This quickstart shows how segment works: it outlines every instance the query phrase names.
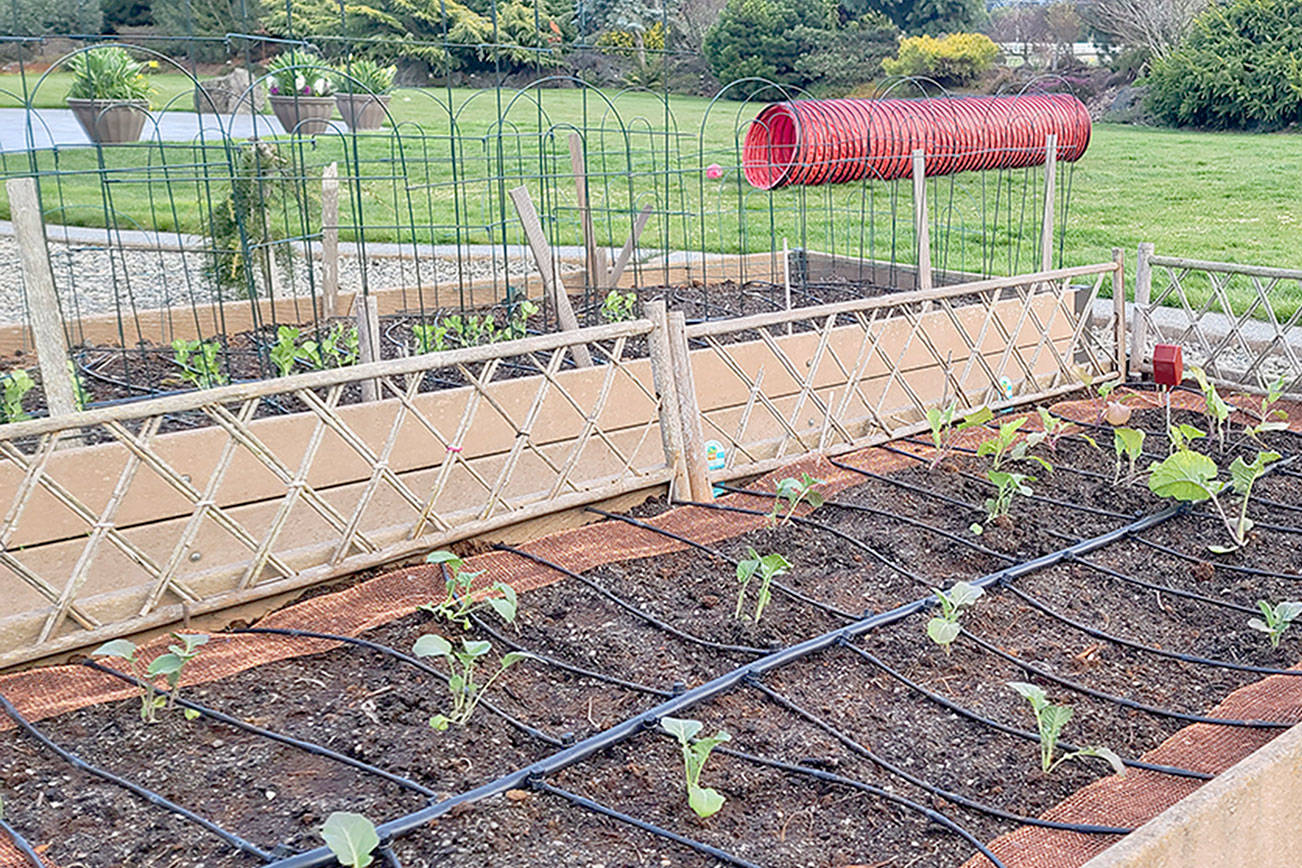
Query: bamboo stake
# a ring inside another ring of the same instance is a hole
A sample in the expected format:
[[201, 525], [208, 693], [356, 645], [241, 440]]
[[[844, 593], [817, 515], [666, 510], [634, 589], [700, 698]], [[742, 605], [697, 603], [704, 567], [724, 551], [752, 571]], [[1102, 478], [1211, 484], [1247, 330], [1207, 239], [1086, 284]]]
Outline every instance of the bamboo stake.
[[338, 231], [339, 207], [338, 163], [331, 163], [323, 170], [322, 191], [322, 262], [323, 266], [321, 315], [325, 320], [338, 316], [339, 267], [339, 235]]
[[933, 287], [931, 257], [925, 178], [925, 155], [923, 149], [916, 149], [912, 156], [915, 237], [917, 241], [918, 254], [917, 277], [917, 289], [925, 291]]
[[1045, 192], [1041, 244], [1041, 271], [1051, 270], [1054, 236], [1054, 215], [1056, 172], [1057, 142], [1057, 134], [1049, 134], [1046, 138], [1045, 181]]
[[76, 394], [69, 365], [69, 356], [53, 278], [36, 184], [33, 178], [14, 178], [7, 181], [6, 186], [25, 287], [31, 325], [48, 413], [51, 418], [69, 416], [77, 411]]
[[712, 503], [714, 496], [709, 477], [699, 405], [697, 401], [690, 355], [686, 335], [685, 315], [680, 311], [673, 311], [668, 314], [668, 335], [675, 386], [677, 391], [680, 419], [684, 440], [684, 455], [692, 500]]

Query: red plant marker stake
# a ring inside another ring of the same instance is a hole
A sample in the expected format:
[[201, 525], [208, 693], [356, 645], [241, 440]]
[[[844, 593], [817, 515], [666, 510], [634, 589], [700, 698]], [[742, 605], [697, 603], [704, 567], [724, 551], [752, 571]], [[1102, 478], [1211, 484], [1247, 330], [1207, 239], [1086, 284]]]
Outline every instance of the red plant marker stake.
[[1154, 380], [1157, 384], [1171, 388], [1178, 386], [1183, 380], [1182, 349], [1179, 345], [1165, 344], [1157, 344], [1154, 350], [1153, 363], [1153, 372]]

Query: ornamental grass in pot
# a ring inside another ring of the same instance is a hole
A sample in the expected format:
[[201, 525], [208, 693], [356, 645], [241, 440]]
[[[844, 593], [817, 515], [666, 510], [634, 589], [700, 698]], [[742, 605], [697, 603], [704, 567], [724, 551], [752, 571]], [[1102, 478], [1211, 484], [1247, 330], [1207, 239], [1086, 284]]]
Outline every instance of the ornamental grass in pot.
[[358, 131], [379, 129], [386, 116], [396, 70], [394, 66], [385, 67], [368, 58], [357, 58], [339, 66], [335, 75], [335, 99], [340, 113], [351, 130]]
[[276, 116], [285, 130], [290, 133], [313, 136], [330, 131], [329, 119], [333, 116], [335, 108], [332, 77], [320, 56], [313, 52], [301, 49], [293, 49], [274, 58], [267, 67], [271, 79], [269, 100]]
[[100, 144], [117, 144], [138, 141], [148, 115], [150, 86], [142, 71], [142, 64], [134, 60], [124, 47], [117, 46], [100, 46], [75, 55], [68, 63], [73, 80], [66, 98], [66, 103], [91, 141]]

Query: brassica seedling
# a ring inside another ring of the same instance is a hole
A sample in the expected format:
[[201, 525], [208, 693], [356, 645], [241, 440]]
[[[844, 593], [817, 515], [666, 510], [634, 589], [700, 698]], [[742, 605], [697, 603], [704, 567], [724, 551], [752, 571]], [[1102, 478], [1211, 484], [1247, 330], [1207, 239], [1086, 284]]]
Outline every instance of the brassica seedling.
[[1210, 381], [1201, 367], [1193, 366], [1190, 371], [1197, 381], [1205, 399], [1205, 413], [1212, 422], [1221, 449], [1225, 449], [1225, 442], [1226, 424], [1231, 414], [1231, 407], [1221, 396]]
[[1036, 481], [1035, 477], [1012, 472], [989, 470], [986, 477], [996, 486], [996, 495], [983, 503], [987, 511], [988, 520], [992, 521], [1003, 516], [1007, 516], [1015, 495], [1030, 496], [1034, 491], [1025, 483]]
[[1273, 648], [1277, 648], [1284, 634], [1298, 616], [1302, 614], [1302, 602], [1287, 601], [1271, 606], [1266, 600], [1258, 600], [1257, 605], [1263, 615], [1263, 619], [1251, 618], [1248, 623], [1250, 628], [1267, 634]]
[[1282, 374], [1269, 388], [1266, 396], [1262, 397], [1260, 407], [1259, 422], [1253, 425], [1245, 425], [1244, 431], [1245, 435], [1259, 441], [1261, 435], [1268, 432], [1285, 430], [1289, 427], [1288, 414], [1285, 410], [1275, 407], [1282, 396], [1285, 382], [1285, 378]]
[[[172, 637], [180, 644], [169, 645], [168, 652], [159, 656], [146, 667], [140, 659], [137, 646], [128, 639], [116, 639], [103, 644], [92, 652], [92, 656], [105, 657], [118, 657], [128, 662], [131, 672], [141, 684], [141, 701], [140, 718], [147, 723], [156, 723], [158, 709], [172, 707], [179, 692], [179, 681], [185, 665], [197, 655], [201, 646], [207, 643], [209, 637], [203, 634], [171, 633]], [[160, 675], [165, 676], [170, 690], [170, 698], [158, 697], [153, 680]], [[182, 711], [186, 719], [193, 720], [198, 716], [198, 712], [187, 708]]]
[[472, 587], [475, 579], [484, 571], [464, 571], [464, 560], [451, 552], [440, 550], [427, 555], [426, 562], [440, 566], [445, 575], [445, 597], [441, 601], [425, 604], [419, 607], [468, 630], [470, 626], [469, 616], [473, 613], [490, 608], [506, 623], [513, 623], [518, 609], [518, 600], [516, 592], [512, 586], [504, 582], [495, 582], [486, 589], [492, 595], [477, 602], [473, 601]]
[[738, 596], [734, 617], [740, 619], [748, 585], [753, 577], [758, 573], [760, 581], [753, 619], [758, 622], [764, 608], [771, 599], [771, 583], [774, 578], [787, 573], [792, 566], [781, 554], [773, 553], [760, 556], [754, 547], [748, 547], [748, 557], [738, 562], [736, 570], [737, 577], [741, 584]]
[[605, 298], [601, 306], [600, 315], [603, 321], [610, 323], [633, 320], [635, 316], [635, 308], [637, 301], [637, 294], [633, 292], [622, 293], [615, 289], [611, 289]]
[[[1184, 502], [1197, 503], [1210, 500], [1229, 534], [1233, 544], [1229, 546], [1208, 546], [1211, 551], [1222, 554], [1234, 551], [1244, 546], [1254, 522], [1246, 516], [1253, 486], [1269, 465], [1280, 458], [1279, 453], [1260, 451], [1251, 464], [1236, 456], [1229, 469], [1231, 479], [1228, 483], [1217, 478], [1218, 468], [1211, 458], [1187, 449], [1181, 449], [1159, 463], [1153, 463], [1149, 469], [1149, 488], [1154, 494]], [[1219, 497], [1228, 487], [1241, 498], [1238, 515], [1232, 519], [1227, 513]]]
[[1167, 429], [1169, 444], [1169, 451], [1172, 453], [1191, 450], [1193, 441], [1206, 437], [1206, 432], [1192, 425], [1182, 423], [1177, 425], [1169, 425]]
[[34, 380], [26, 370], [19, 368], [0, 378], [3, 382], [3, 391], [0, 395], [0, 422], [14, 422], [23, 421], [31, 417], [23, 408], [24, 397], [36, 386]]
[[1046, 408], [1038, 406], [1037, 410], [1043, 430], [1032, 432], [1026, 436], [1027, 449], [1032, 448], [1042, 442], [1047, 443], [1051, 451], [1056, 453], [1058, 444], [1065, 438], [1075, 436], [1082, 440], [1093, 448], [1098, 449], [1098, 444], [1093, 438], [1079, 430], [1076, 425], [1055, 415]]
[[311, 367], [318, 369], [322, 367], [320, 354], [316, 341], [306, 340], [300, 345], [299, 340], [301, 332], [298, 328], [282, 325], [277, 328], [277, 340], [269, 351], [269, 357], [282, 377], [290, 374], [300, 355], [306, 359]]
[[1075, 712], [1068, 706], [1050, 704], [1044, 690], [1038, 686], [1024, 682], [1009, 682], [1007, 686], [1026, 698], [1032, 707], [1036, 721], [1040, 742], [1042, 771], [1047, 774], [1067, 760], [1093, 757], [1106, 760], [1117, 774], [1124, 776], [1127, 771], [1120, 757], [1107, 747], [1092, 746], [1065, 753], [1055, 759], [1056, 748], [1061, 733]]
[[208, 340], [204, 341], [176, 339], [172, 343], [174, 354], [174, 362], [180, 370], [179, 375], [183, 381], [199, 389], [205, 389], [223, 385], [227, 382], [227, 378], [220, 368], [218, 356], [222, 347], [217, 340]]
[[1134, 481], [1136, 474], [1136, 462], [1142, 454], [1145, 432], [1141, 429], [1120, 427], [1113, 430], [1116, 459], [1114, 478], [1114, 484], [1120, 483], [1122, 474], [1122, 458], [1126, 459], [1128, 463], [1126, 482]]
[[968, 414], [955, 425], [954, 420], [957, 409], [957, 402], [953, 402], [944, 408], [934, 407], [927, 410], [926, 416], [935, 449], [935, 455], [931, 462], [931, 467], [935, 468], [953, 451], [954, 441], [959, 431], [980, 426], [993, 419], [993, 414], [989, 407], [984, 405]]
[[940, 607], [940, 614], [930, 619], [926, 627], [926, 634], [934, 642], [944, 648], [946, 654], [950, 653], [952, 644], [960, 633], [959, 618], [963, 609], [973, 606], [984, 593], [983, 588], [961, 581], [954, 584], [948, 592], [933, 588]]
[[732, 739], [728, 732], [721, 730], [711, 738], [695, 739], [703, 725], [700, 721], [665, 717], [660, 719], [660, 727], [678, 739], [685, 765], [686, 788], [689, 805], [700, 818], [705, 819], [718, 812], [726, 798], [715, 789], [700, 786], [700, 777], [704, 766], [715, 747]]
[[372, 853], [381, 845], [377, 831], [373, 823], [363, 815], [351, 812], [335, 811], [328, 816], [320, 832], [322, 838], [340, 865], [349, 868], [365, 868], [373, 863]]
[[320, 353], [323, 360], [328, 360], [333, 367], [339, 367], [350, 366], [356, 363], [360, 353], [358, 328], [354, 325], [346, 325], [342, 323], [336, 323], [333, 329], [321, 337]]
[[[814, 508], [822, 507], [824, 500], [822, 494], [815, 490], [814, 486], [823, 484], [823, 480], [811, 477], [808, 473], [802, 473], [799, 479], [791, 477], [784, 478], [777, 483], [775, 489], [776, 495], [772, 510], [768, 516], [771, 522], [776, 523], [789, 521], [798, 506], [803, 502]], [[787, 503], [787, 513], [779, 519], [783, 501]]]
[[481, 660], [491, 649], [491, 642], [463, 639], [461, 650], [456, 650], [451, 642], [439, 635], [431, 633], [418, 637], [413, 647], [413, 654], [419, 658], [437, 657], [444, 660], [449, 670], [448, 684], [452, 705], [450, 715], [436, 714], [428, 722], [434, 730], [443, 731], [451, 725], [465, 726], [484, 694], [496, 679], [513, 664], [529, 656], [526, 652], [509, 652], [501, 656], [498, 669], [482, 685], [476, 681], [476, 671]]
[[978, 457], [991, 456], [991, 466], [992, 470], [998, 470], [1002, 464], [1005, 457], [1010, 451], [1017, 437], [1017, 433], [1026, 420], [1023, 416], [1001, 424], [997, 434], [979, 444], [976, 453]]

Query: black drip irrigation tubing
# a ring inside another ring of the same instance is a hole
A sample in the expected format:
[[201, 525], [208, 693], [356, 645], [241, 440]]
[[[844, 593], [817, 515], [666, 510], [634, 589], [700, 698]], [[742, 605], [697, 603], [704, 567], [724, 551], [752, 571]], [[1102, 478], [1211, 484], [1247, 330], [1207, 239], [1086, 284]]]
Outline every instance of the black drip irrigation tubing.
[[[340, 753], [318, 744], [299, 739], [255, 725], [180, 696], [174, 696], [170, 691], [154, 688], [158, 696], [167, 698], [178, 706], [195, 711], [202, 716], [252, 734], [346, 765], [363, 772], [380, 777], [402, 788], [433, 799], [438, 793], [410, 779]], [[81, 664], [143, 689], [147, 686], [145, 682], [134, 676], [90, 660], [84, 660]]]
[[[662, 717], [671, 716], [811, 654], [843, 644], [870, 631], [901, 620], [937, 605], [933, 594], [778, 650], [723, 674], [531, 764], [486, 783], [406, 815], [384, 822], [376, 830], [382, 840], [389, 840], [418, 829], [458, 807], [528, 785], [532, 781], [574, 765], [655, 725]], [[1005, 581], [1054, 565], [1070, 555], [1084, 554], [1111, 544], [1128, 533], [1165, 522], [1183, 511], [1178, 507], [1170, 507], [1098, 536], [1050, 554], [1007, 567], [972, 581], [975, 586], [982, 587]], [[277, 861], [274, 868], [328, 868], [333, 857], [328, 848], [321, 847]], [[984, 854], [998, 867], [1002, 864], [986, 850]], [[528, 553], [520, 553], [542, 564], [546, 562]], [[559, 567], [566, 575], [579, 575]]]
[[532, 561], [578, 581], [618, 606], [659, 629], [687, 642], [714, 650], [758, 656], [769, 654], [771, 649], [767, 649], [714, 642], [679, 629], [627, 601], [583, 575], [535, 554], [501, 543], [497, 543], [492, 546], [496, 550], [509, 552]]
[[778, 706], [803, 719], [834, 738], [849, 750], [932, 795], [966, 808], [1023, 825], [1029, 825], [1088, 834], [1125, 835], [1133, 828], [1061, 822], [1016, 814], [945, 789], [918, 777], [865, 747], [846, 733], [761, 682], [756, 682], [751, 685]]
[[538, 777], [528, 780], [527, 785], [532, 789], [560, 797], [573, 805], [603, 816], [614, 819], [657, 836], [678, 843], [719, 861], [742, 868], [761, 868], [756, 864], [702, 842], [678, 834], [659, 826], [647, 822], [580, 795], [553, 785]]
[[1292, 574], [1222, 563], [1186, 553], [1168, 546], [1155, 542], [1136, 534], [1132, 536], [1133, 541], [1185, 561], [1197, 564], [1207, 564], [1217, 569], [1263, 578], [1272, 578], [1290, 580], [1302, 580], [1302, 574]]
[[[628, 516], [621, 515], [592, 507], [587, 507], [587, 510], [611, 519], [621, 521], [688, 545], [722, 560], [736, 565], [737, 561], [714, 548], [690, 539], [684, 536]], [[832, 605], [808, 596], [775, 578], [770, 581], [771, 587], [783, 594], [831, 615], [850, 621], [857, 620], [864, 615], [851, 613]]]
[[[232, 633], [266, 634], [286, 636], [294, 638], [310, 638], [350, 644], [369, 649], [396, 659], [446, 683], [448, 676], [418, 659], [388, 646], [368, 640], [337, 634], [287, 628], [248, 627], [232, 629]], [[536, 739], [557, 747], [564, 745], [564, 741], [526, 724], [485, 699], [480, 699], [479, 706], [498, 717], [514, 728]]]
[[[965, 718], [1013, 736], [1038, 743], [1040, 739], [1039, 733], [1008, 725], [983, 715], [921, 685], [885, 663], [865, 649], [851, 643], [844, 643], [844, 647], [930, 701]], [[1127, 766], [1182, 777], [1207, 781], [1214, 778], [1213, 774], [1172, 766], [1150, 763], [1141, 760], [1124, 758], [1122, 762]], [[1080, 746], [1059, 740], [1058, 745], [1066, 751], [1077, 751]]]
[[1142, 703], [1122, 696], [1093, 688], [1056, 674], [1047, 669], [1002, 650], [964, 628], [960, 628], [960, 638], [972, 642], [983, 650], [1034, 676], [1059, 685], [1072, 691], [1129, 709], [1152, 715], [1186, 722], [1245, 728], [1282, 729], [1291, 727], [1293, 723], [1284, 722], [1210, 717]]
[[26, 839], [10, 824], [4, 818], [0, 816], [0, 831], [8, 836], [12, 843], [26, 859], [33, 868], [46, 868], [45, 863]]
[[74, 767], [78, 769], [129, 791], [153, 805], [175, 814], [200, 826], [218, 837], [235, 849], [267, 862], [275, 862], [276, 856], [209, 820], [134, 782], [92, 764], [57, 744], [27, 720], [4, 695], [0, 693], [0, 706], [22, 731]]

